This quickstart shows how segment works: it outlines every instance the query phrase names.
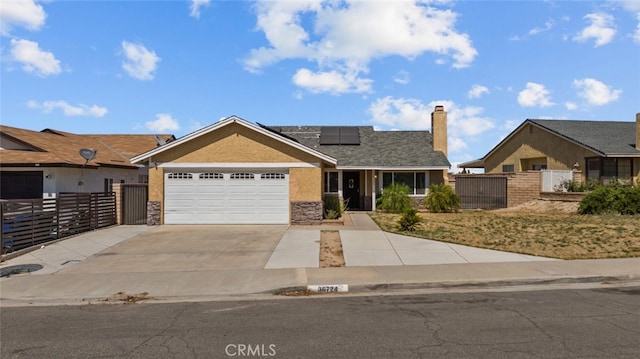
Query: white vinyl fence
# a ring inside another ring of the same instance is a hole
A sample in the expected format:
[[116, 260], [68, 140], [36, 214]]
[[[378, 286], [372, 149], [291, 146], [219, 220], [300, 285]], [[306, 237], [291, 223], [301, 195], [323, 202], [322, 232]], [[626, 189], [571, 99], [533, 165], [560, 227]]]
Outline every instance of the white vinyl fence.
[[553, 192], [559, 189], [563, 181], [571, 180], [573, 179], [573, 175], [571, 170], [542, 170], [542, 192]]

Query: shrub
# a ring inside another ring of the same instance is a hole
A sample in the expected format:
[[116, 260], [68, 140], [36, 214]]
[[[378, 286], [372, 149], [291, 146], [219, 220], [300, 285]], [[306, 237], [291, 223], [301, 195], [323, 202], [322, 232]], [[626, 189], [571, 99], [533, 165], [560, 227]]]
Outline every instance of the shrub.
[[599, 187], [586, 195], [580, 203], [578, 212], [581, 214], [616, 214], [631, 215], [640, 214], [640, 186], [636, 185], [632, 186], [623, 186], [617, 181], [613, 181], [608, 185]]
[[451, 187], [443, 183], [439, 184], [434, 184], [429, 187], [429, 192], [423, 200], [423, 205], [432, 212], [438, 213], [447, 212], [454, 212], [460, 208], [461, 200]]
[[343, 208], [341, 203], [337, 195], [324, 195], [323, 198], [323, 202], [324, 210], [323, 217], [326, 219], [337, 219], [341, 217], [343, 212]]
[[411, 208], [411, 200], [409, 196], [409, 188], [407, 185], [399, 183], [395, 183], [383, 189], [381, 196], [378, 200], [377, 207], [379, 209], [386, 212], [397, 213], [401, 213]]
[[398, 228], [403, 231], [415, 231], [417, 225], [423, 221], [423, 218], [419, 215], [416, 209], [411, 208], [404, 211], [402, 216], [398, 221]]
[[571, 180], [563, 180], [559, 186], [554, 187], [554, 191], [559, 192], [590, 192], [601, 186], [597, 180], [589, 180], [586, 182], [579, 182]]

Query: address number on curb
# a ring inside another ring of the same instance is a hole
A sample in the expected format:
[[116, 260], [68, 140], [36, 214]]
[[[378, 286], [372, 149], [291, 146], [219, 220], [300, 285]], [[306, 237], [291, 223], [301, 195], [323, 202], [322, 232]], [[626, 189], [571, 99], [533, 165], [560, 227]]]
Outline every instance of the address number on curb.
[[310, 291], [322, 293], [331, 293], [344, 292], [348, 292], [348, 285], [344, 284], [339, 284], [341, 285], [310, 285], [306, 288]]

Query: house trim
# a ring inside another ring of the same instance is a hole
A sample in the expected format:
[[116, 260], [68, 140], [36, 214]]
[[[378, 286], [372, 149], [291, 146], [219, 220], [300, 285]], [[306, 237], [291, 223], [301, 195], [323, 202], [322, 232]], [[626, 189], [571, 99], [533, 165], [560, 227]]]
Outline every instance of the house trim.
[[380, 166], [337, 166], [336, 169], [341, 170], [369, 170], [392, 171], [419, 171], [442, 170], [448, 170], [451, 166], [426, 166], [404, 167]]
[[334, 158], [312, 149], [297, 142], [262, 128], [253, 124], [234, 115], [224, 119], [218, 122], [193, 132], [167, 144], [161, 146], [157, 148], [132, 158], [130, 162], [135, 163], [140, 162], [150, 158], [153, 156], [166, 151], [189, 141], [212, 132], [218, 129], [234, 123], [252, 130], [270, 138], [288, 145], [318, 158], [333, 165], [337, 164], [337, 160]]
[[238, 168], [261, 168], [276, 169], [299, 168], [309, 168], [320, 167], [320, 163], [289, 162], [276, 162], [272, 163], [254, 162], [225, 162], [189, 163], [170, 162], [168, 163], [157, 164], [157, 167], [169, 169], [179, 169], [183, 168], [188, 169], [213, 168], [227, 168], [231, 169]]

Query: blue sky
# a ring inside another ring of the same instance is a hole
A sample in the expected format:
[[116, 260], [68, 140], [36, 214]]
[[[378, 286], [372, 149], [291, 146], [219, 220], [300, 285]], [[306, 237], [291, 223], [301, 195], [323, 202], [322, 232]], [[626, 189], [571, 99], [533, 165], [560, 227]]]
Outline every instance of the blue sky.
[[635, 121], [635, 113], [640, 111], [640, 1], [247, 1], [64, 1], [2, 0], [0, 7], [0, 123], [35, 130], [50, 128], [79, 133], [172, 133], [179, 137], [230, 115], [269, 125], [371, 125], [381, 129], [430, 129], [430, 114], [436, 104], [443, 104], [449, 115], [449, 159], [454, 164], [481, 157], [526, 118]]

